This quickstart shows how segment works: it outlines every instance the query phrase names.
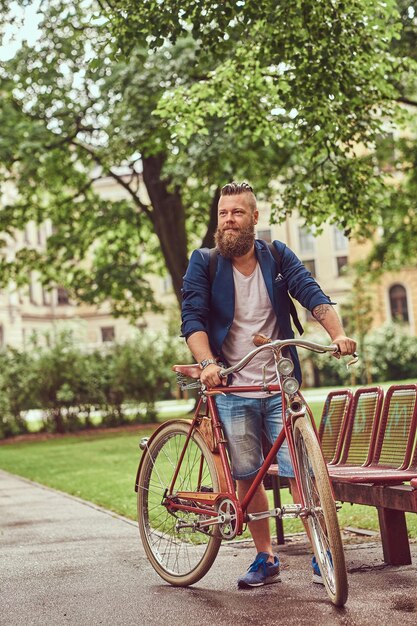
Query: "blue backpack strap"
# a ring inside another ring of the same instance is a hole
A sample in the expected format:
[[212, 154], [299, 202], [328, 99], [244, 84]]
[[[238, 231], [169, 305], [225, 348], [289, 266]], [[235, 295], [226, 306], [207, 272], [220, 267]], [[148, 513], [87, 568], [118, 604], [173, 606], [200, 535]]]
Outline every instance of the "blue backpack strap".
[[[303, 326], [301, 325], [295, 305], [289, 294], [288, 295], [290, 302], [290, 314], [294, 324], [298, 331], [301, 336], [304, 332]], [[266, 243], [276, 263], [276, 269], [277, 267], [276, 275], [280, 274], [282, 265], [281, 260], [281, 255], [273, 244], [274, 243]]]

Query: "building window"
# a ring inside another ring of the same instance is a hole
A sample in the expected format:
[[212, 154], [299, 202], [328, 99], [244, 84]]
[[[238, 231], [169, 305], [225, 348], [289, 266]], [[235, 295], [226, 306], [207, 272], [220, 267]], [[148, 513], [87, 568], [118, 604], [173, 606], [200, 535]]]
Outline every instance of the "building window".
[[257, 230], [257, 238], [265, 241], [269, 243], [273, 242], [272, 241], [272, 236], [271, 229], [269, 228], [267, 229], [263, 229]]
[[107, 327], [101, 327], [101, 332], [102, 342], [111, 342], [115, 340], [115, 330], [114, 326], [111, 326]]
[[69, 303], [69, 298], [68, 293], [66, 289], [62, 287], [58, 287], [57, 290], [57, 304], [61, 306], [62, 305], [68, 305]]
[[315, 241], [313, 233], [305, 226], [298, 226], [299, 246], [301, 254], [302, 253], [314, 252], [315, 248]]
[[408, 322], [409, 320], [407, 300], [407, 295], [404, 286], [398, 284], [394, 284], [389, 290], [389, 295], [391, 315], [393, 321], [398, 322]]
[[303, 264], [306, 268], [312, 275], [314, 277], [316, 277], [316, 271], [315, 264], [315, 260], [311, 259], [312, 260], [305, 260], [304, 259]]
[[345, 273], [344, 268], [346, 268], [348, 264], [348, 257], [346, 256], [339, 256], [336, 258], [337, 266], [337, 270], [338, 276], [344, 275]]
[[337, 226], [333, 226], [333, 233], [334, 249], [337, 251], [344, 251], [348, 249], [348, 244], [349, 240], [348, 239], [342, 230], [340, 230]]

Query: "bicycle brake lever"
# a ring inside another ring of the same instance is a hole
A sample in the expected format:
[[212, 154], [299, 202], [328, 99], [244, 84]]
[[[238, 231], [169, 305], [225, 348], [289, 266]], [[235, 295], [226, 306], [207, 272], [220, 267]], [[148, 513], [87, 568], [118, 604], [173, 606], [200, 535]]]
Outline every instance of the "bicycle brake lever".
[[[356, 351], [352, 355], [353, 358], [347, 363], [346, 364], [346, 369], [349, 369], [349, 367], [355, 364], [359, 361], [359, 357]], [[340, 353], [338, 349], [335, 349], [334, 352], [335, 353], [339, 353], [339, 357], [337, 358], [340, 358]], [[335, 344], [335, 348], [338, 347]]]
[[359, 360], [358, 354], [355, 351], [352, 356], [353, 358], [346, 364], [346, 368], [349, 369], [349, 367], [357, 363]]

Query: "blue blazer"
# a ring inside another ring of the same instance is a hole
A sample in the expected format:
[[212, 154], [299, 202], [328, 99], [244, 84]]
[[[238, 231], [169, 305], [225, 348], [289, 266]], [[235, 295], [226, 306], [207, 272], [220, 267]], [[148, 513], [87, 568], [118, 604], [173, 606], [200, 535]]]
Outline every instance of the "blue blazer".
[[[213, 354], [222, 358], [222, 346], [232, 324], [234, 316], [234, 285], [232, 264], [231, 260], [218, 255], [216, 273], [211, 286], [209, 271], [209, 248], [193, 250], [183, 284], [182, 323], [182, 334], [186, 339], [195, 332], [202, 331], [207, 333]], [[288, 292], [306, 308], [311, 311], [319, 304], [333, 304], [298, 258], [284, 243], [277, 241], [272, 242], [281, 257], [281, 273], [277, 275], [276, 263], [266, 243], [261, 240], [255, 240], [255, 251], [272, 305], [277, 318], [280, 330], [280, 338], [293, 338], [294, 334], [291, 326], [290, 313], [290, 300]], [[295, 348], [291, 348], [297, 378], [301, 381], [301, 372], [298, 357]]]

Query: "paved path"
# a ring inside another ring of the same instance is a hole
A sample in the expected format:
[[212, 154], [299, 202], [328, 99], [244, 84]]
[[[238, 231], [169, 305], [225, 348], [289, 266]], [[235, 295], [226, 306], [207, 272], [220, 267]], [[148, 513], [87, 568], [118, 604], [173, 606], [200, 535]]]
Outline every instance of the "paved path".
[[253, 550], [247, 543], [224, 544], [209, 574], [192, 588], [178, 589], [167, 586], [149, 566], [139, 541], [136, 524], [82, 501], [0, 471], [0, 626], [40, 625], [44, 626], [67, 625], [175, 625], [186, 626], [203, 622], [217, 626], [254, 625], [383, 626], [396, 624], [417, 626], [417, 545], [413, 545], [414, 564], [403, 568], [383, 566], [381, 548], [377, 541], [349, 544], [346, 551], [350, 585], [350, 594], [347, 606], [338, 610], [330, 604], [323, 589], [310, 583], [309, 552], [303, 539], [295, 538], [280, 551], [283, 568], [281, 583], [249, 591], [237, 591], [236, 578], [252, 560]]

